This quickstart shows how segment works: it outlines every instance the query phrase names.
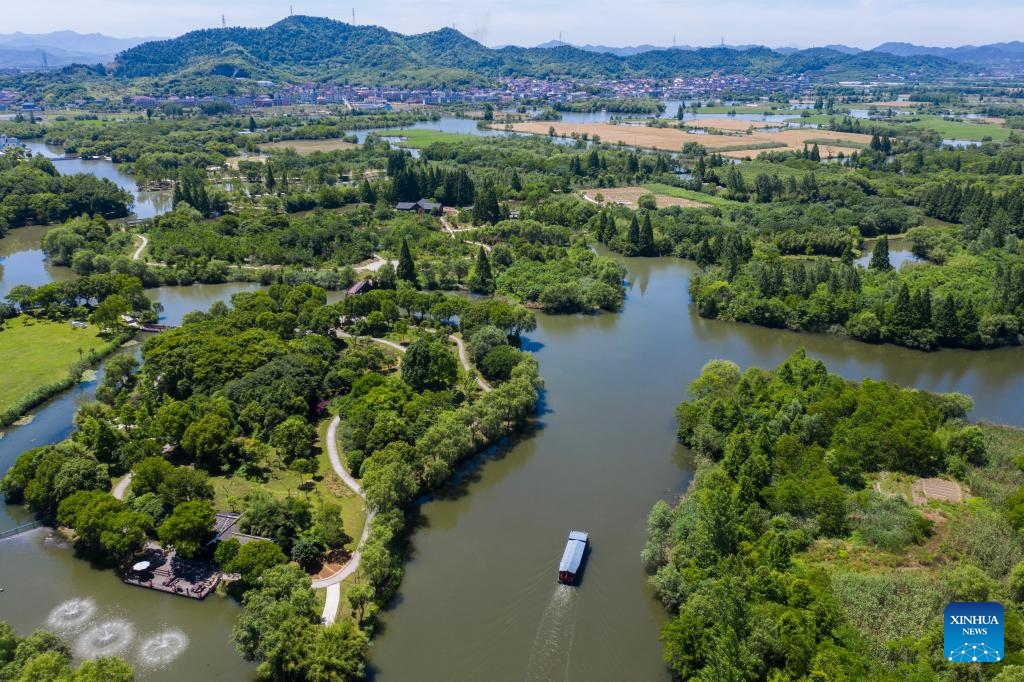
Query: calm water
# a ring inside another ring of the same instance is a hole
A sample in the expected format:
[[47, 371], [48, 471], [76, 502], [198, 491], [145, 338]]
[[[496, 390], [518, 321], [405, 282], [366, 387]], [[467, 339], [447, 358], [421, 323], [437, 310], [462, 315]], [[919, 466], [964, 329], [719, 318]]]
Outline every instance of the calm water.
[[28, 226], [9, 229], [6, 236], [0, 239], [0, 299], [6, 296], [12, 287], [18, 284], [25, 284], [35, 287], [57, 280], [64, 280], [74, 276], [70, 268], [52, 265], [47, 262], [41, 247], [41, 239], [52, 226]]
[[[170, 210], [172, 198], [171, 192], [162, 191], [154, 192], [138, 190], [134, 178], [124, 172], [115, 164], [106, 160], [67, 159], [55, 161], [55, 166], [62, 175], [89, 173], [101, 178], [109, 179], [134, 197], [134, 215], [139, 218], [150, 218]], [[61, 148], [48, 145], [38, 142], [26, 142], [25, 144], [33, 154], [39, 154], [48, 158], [60, 157], [64, 154]]]
[[[927, 355], [891, 346], [872, 346], [832, 336], [808, 335], [700, 319], [687, 303], [686, 285], [695, 265], [668, 259], [627, 259], [632, 285], [622, 314], [579, 317], [542, 316], [527, 346], [536, 352], [547, 385], [538, 433], [483, 464], [463, 494], [427, 503], [423, 509], [423, 528], [413, 537], [413, 553], [397, 603], [387, 615], [385, 632], [375, 643], [372, 657], [378, 680], [666, 680], [657, 639], [663, 612], [651, 597], [639, 558], [645, 537], [645, 516], [656, 499], [676, 496], [690, 482], [685, 451], [675, 444], [673, 410], [704, 363], [719, 356], [747, 366], [773, 367], [800, 346], [827, 362], [831, 370], [855, 379], [870, 377], [938, 391], [961, 391], [975, 395], [975, 417], [1020, 424], [1024, 415], [1015, 401], [1024, 389], [1024, 357], [1019, 349], [980, 353], [951, 351]], [[593, 546], [581, 586], [574, 591], [556, 587], [556, 567], [569, 529], [589, 530]]]
[[[889, 259], [890, 263], [895, 269], [899, 269], [904, 263], [916, 263], [921, 261], [911, 250], [909, 241], [905, 239], [895, 238], [890, 238], [890, 246]], [[873, 253], [873, 246], [869, 249], [865, 249], [863, 254], [860, 258], [856, 259], [855, 263], [868, 267]]]

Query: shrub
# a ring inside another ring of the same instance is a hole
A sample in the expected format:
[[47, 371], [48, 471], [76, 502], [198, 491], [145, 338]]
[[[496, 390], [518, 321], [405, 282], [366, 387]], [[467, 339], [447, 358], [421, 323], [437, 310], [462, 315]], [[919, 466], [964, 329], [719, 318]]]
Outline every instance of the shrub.
[[983, 505], [978, 504], [961, 510], [948, 522], [947, 536], [941, 549], [951, 556], [970, 561], [981, 567], [992, 577], [1003, 578], [1024, 556], [1024, 550], [1020, 536], [1003, 516]]
[[510, 346], [506, 345], [494, 348], [484, 357], [481, 369], [485, 376], [490, 379], [505, 381], [511, 376], [512, 371], [523, 359], [522, 352]]
[[832, 581], [836, 595], [851, 624], [862, 634], [873, 658], [886, 659], [888, 641], [907, 637], [917, 641], [927, 633], [931, 624], [941, 619], [941, 610], [946, 603], [939, 587], [929, 576], [895, 572], [883, 575], [848, 573], [834, 575]]
[[900, 551], [910, 544], [922, 542], [929, 533], [931, 524], [915, 509], [911, 507], [903, 497], [883, 495], [873, 490], [866, 490], [852, 496], [850, 500], [849, 519], [855, 531], [864, 541], [889, 551]]

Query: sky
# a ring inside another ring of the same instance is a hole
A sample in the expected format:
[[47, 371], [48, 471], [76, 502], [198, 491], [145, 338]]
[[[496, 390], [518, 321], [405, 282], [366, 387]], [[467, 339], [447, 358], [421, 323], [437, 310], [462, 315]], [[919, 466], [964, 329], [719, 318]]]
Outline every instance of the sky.
[[265, 26], [285, 17], [291, 5], [296, 13], [350, 21], [354, 7], [356, 23], [378, 25], [404, 33], [416, 33], [452, 26], [487, 45], [533, 45], [560, 37], [570, 43], [621, 46], [645, 43], [667, 46], [676, 43], [695, 45], [758, 43], [773, 46], [813, 47], [833, 43], [869, 48], [890, 40], [929, 45], [950, 46], [1024, 39], [1024, 4], [1018, 0], [746, 0], [389, 0], [328, 2], [323, 0], [41, 0], [4, 3], [2, 32], [38, 33], [65, 29], [119, 36], [174, 36], [194, 29], [220, 26], [222, 13], [229, 26]]

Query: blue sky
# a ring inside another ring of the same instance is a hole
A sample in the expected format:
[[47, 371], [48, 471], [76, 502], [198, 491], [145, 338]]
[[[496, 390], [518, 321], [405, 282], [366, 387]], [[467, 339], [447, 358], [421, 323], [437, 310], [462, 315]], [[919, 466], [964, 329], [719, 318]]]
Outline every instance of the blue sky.
[[488, 45], [510, 44], [531, 45], [559, 37], [574, 43], [597, 43], [617, 46], [644, 43], [671, 45], [674, 35], [679, 44], [753, 43], [805, 47], [838, 42], [867, 48], [893, 39], [932, 45], [978, 44], [1024, 38], [1024, 4], [1017, 0], [695, 0], [389, 0], [328, 2], [320, 0], [73, 0], [42, 0], [5, 3], [2, 31], [41, 32], [64, 29], [124, 36], [155, 35], [171, 36], [197, 28], [218, 26], [223, 13], [229, 25], [263, 26], [282, 18], [293, 4], [295, 13], [349, 20], [354, 6], [357, 23], [372, 23], [405, 33], [426, 31], [450, 25]]

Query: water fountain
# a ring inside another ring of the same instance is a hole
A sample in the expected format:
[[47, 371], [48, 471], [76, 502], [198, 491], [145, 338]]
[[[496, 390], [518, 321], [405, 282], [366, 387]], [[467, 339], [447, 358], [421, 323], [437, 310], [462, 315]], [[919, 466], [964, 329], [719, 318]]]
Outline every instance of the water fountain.
[[90, 597], [83, 597], [68, 600], [60, 604], [51, 611], [46, 620], [48, 626], [58, 632], [67, 632], [79, 629], [95, 615], [96, 607], [95, 600]]
[[168, 664], [182, 654], [187, 647], [189, 642], [187, 635], [179, 629], [172, 628], [145, 639], [140, 645], [138, 651], [138, 660], [141, 666], [148, 668], [157, 668]]
[[117, 655], [126, 649], [134, 638], [135, 633], [134, 626], [127, 621], [119, 619], [113, 619], [102, 622], [81, 635], [74, 643], [74, 654], [80, 658], [92, 658]]

